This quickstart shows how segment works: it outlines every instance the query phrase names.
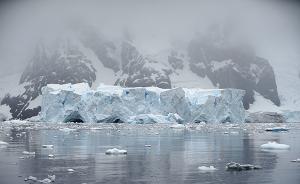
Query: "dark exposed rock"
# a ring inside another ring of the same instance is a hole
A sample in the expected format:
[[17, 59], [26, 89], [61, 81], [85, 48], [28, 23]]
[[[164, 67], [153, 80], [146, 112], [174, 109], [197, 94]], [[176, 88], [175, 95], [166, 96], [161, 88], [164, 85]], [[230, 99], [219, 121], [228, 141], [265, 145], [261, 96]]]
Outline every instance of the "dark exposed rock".
[[[68, 42], [64, 43], [64, 44], [60, 43], [59, 47], [52, 52], [48, 52], [43, 45], [37, 48], [35, 54], [24, 71], [19, 82], [20, 85], [24, 85], [25, 91], [21, 94], [14, 96], [7, 95], [1, 100], [1, 105], [6, 104], [11, 108], [10, 112], [11, 112], [13, 118], [20, 119], [24, 119], [29, 118], [35, 116], [40, 112], [41, 108], [40, 106], [30, 109], [28, 107], [31, 101], [35, 100], [41, 93], [41, 88], [47, 84], [58, 83], [56, 84], [87, 82], [90, 86], [96, 78], [96, 71], [92, 64], [77, 48], [73, 46]], [[59, 50], [63, 48], [63, 51]]]
[[122, 66], [122, 76], [115, 83], [115, 85], [130, 87], [143, 87], [154, 86], [162, 88], [171, 88], [171, 82], [169, 76], [168, 76], [171, 71], [167, 69], [162, 69], [160, 70], [154, 66], [161, 64], [159, 62], [147, 57], [145, 57], [141, 54], [139, 52], [130, 42], [125, 41], [122, 44], [121, 60]]
[[179, 57], [177, 52], [176, 51], [172, 51], [170, 55], [169, 57], [168, 55], [168, 61], [171, 66], [174, 70], [179, 69], [183, 69], [184, 65], [183, 64], [183, 60]]
[[280, 103], [278, 95], [274, 72], [268, 61], [260, 57], [256, 56], [254, 51], [249, 45], [245, 44], [230, 45], [227, 41], [224, 36], [220, 35], [218, 27], [214, 29], [207, 35], [191, 41], [189, 45], [188, 51], [190, 58], [190, 67], [192, 71], [201, 77], [207, 76], [212, 82], [216, 86], [220, 88], [233, 88], [242, 89], [246, 91], [243, 101], [245, 109], [248, 109], [250, 104], [254, 103], [254, 91], [258, 92], [264, 97], [270, 100], [279, 107]]

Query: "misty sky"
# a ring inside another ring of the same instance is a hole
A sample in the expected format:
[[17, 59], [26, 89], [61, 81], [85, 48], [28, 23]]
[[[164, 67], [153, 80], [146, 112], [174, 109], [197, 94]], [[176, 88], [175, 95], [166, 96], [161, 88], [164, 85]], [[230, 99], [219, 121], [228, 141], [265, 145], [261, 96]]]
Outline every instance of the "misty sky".
[[0, 6], [0, 61], [1, 65], [0, 74], [3, 75], [17, 71], [22, 69], [29, 60], [32, 55], [33, 49], [38, 41], [42, 38], [47, 37], [54, 37], [63, 33], [68, 25], [78, 25], [83, 24], [95, 26], [104, 35], [112, 39], [120, 39], [124, 29], [128, 29], [133, 36], [136, 44], [145, 52], [150, 54], [154, 54], [159, 51], [170, 47], [172, 42], [177, 40], [187, 42], [191, 40], [196, 34], [200, 34], [206, 31], [207, 27], [214, 23], [223, 24], [231, 24], [236, 32], [241, 35], [255, 46], [258, 53], [269, 60], [272, 64], [285, 63], [290, 63], [299, 68], [300, 54], [300, 37], [299, 4], [293, 1], [238, 0], [228, 0], [224, 1], [210, 0], [202, 0], [196, 1], [188, 0], [184, 1], [164, 0], [129, 0], [97, 1], [33, 1], [26, 0], [22, 1], [1, 1]]

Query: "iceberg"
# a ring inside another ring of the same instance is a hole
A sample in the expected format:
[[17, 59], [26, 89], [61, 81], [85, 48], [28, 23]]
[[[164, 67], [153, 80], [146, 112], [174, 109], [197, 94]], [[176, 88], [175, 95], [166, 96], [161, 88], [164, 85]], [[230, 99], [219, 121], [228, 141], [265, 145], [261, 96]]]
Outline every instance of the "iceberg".
[[124, 123], [138, 123], [142, 124], [151, 123], [198, 123], [202, 122], [213, 123], [226, 123], [224, 122], [239, 123], [244, 122], [245, 118], [245, 111], [242, 102], [243, 97], [245, 93], [243, 90], [235, 89], [216, 89], [208, 90], [193, 88], [183, 88], [163, 89], [155, 87], [143, 87], [125, 88], [118, 86], [114, 86], [100, 85], [97, 89], [93, 90], [89, 87], [87, 83], [80, 83], [76, 84], [49, 84], [42, 88], [42, 100], [41, 111], [39, 115], [41, 121], [50, 122], [80, 122], [99, 123], [103, 122]]

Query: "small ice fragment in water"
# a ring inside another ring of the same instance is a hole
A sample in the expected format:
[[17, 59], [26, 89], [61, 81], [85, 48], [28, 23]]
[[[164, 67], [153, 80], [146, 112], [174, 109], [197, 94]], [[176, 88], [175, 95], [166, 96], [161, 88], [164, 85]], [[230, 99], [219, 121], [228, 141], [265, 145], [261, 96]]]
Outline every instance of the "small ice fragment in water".
[[288, 131], [289, 129], [285, 127], [275, 127], [271, 128], [266, 128], [265, 131], [279, 132], [284, 131]]
[[183, 129], [186, 127], [182, 124], [174, 124], [170, 126], [170, 128], [179, 129]]
[[151, 145], [147, 145], [146, 143], [145, 147], [151, 147]]
[[27, 177], [29, 178], [25, 178], [25, 181], [29, 180], [33, 181], [37, 181], [37, 178], [32, 176]]
[[48, 178], [52, 181], [50, 182], [54, 182], [56, 178], [56, 176], [54, 175], [48, 175]]
[[59, 131], [68, 132], [75, 131], [77, 129], [66, 128], [62, 128], [58, 130], [61, 130]]
[[48, 184], [52, 182], [49, 178], [46, 178], [42, 180], [38, 180], [39, 183]]
[[48, 156], [49, 158], [53, 158], [55, 156], [53, 154], [49, 154]]
[[198, 170], [203, 171], [213, 171], [218, 170], [213, 166], [208, 166], [210, 167], [204, 166], [200, 166], [199, 165]]
[[8, 145], [8, 143], [3, 141], [0, 141], [0, 148], [6, 148]]
[[284, 144], [280, 144], [276, 142], [269, 142], [260, 146], [262, 149], [277, 149], [281, 150], [284, 149], [288, 149], [291, 147], [288, 145]]
[[42, 148], [53, 149], [54, 146], [52, 145], [42, 145]]
[[103, 128], [99, 127], [93, 127], [89, 129], [94, 131], [98, 130], [103, 130]]
[[261, 169], [261, 166], [248, 164], [241, 164], [233, 162], [229, 162], [231, 163], [226, 164], [226, 170], [231, 171], [237, 171], [248, 170], [252, 170]]
[[67, 169], [68, 172], [74, 172], [74, 169]]
[[293, 162], [300, 162], [300, 158], [297, 158], [297, 159], [290, 161]]
[[116, 148], [112, 148], [114, 149], [109, 149], [104, 153], [109, 155], [112, 154], [127, 154], [127, 150], [118, 149]]
[[33, 152], [23, 151], [22, 153], [26, 155], [35, 155], [35, 152]]
[[8, 143], [3, 141], [0, 141], [0, 145], [8, 145]]

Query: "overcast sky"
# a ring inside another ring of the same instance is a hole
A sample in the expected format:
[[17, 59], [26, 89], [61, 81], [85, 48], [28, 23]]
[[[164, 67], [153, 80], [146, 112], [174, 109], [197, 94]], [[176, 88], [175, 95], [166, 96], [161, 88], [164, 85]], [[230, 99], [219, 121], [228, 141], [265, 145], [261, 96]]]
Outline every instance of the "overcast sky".
[[[120, 37], [124, 28], [128, 29], [134, 36], [136, 44], [146, 52], [152, 54], [166, 48], [170, 47], [170, 43], [174, 40], [181, 40], [187, 42], [195, 36], [195, 33], [205, 31], [208, 26], [214, 23], [231, 23], [253, 43], [260, 54], [270, 60], [270, 62], [289, 62], [296, 65], [300, 60], [299, 52], [300, 48], [300, 29], [299, 4], [293, 1], [265, 0], [228, 0], [224, 1], [212, 0], [148, 0], [121, 0], [99, 1], [84, 0], [80, 1], [68, 0], [70, 1], [28, 1], [30, 0], [16, 1], [2, 1], [0, 4], [0, 61], [1, 65], [0, 74], [2, 75], [20, 70], [24, 67], [32, 55], [32, 51], [37, 42], [40, 38], [53, 36], [61, 34], [65, 29], [67, 24], [79, 24], [83, 22], [89, 25], [93, 25], [107, 37], [116, 39]], [[280, 58], [287, 59], [284, 61]]]

